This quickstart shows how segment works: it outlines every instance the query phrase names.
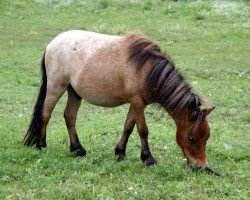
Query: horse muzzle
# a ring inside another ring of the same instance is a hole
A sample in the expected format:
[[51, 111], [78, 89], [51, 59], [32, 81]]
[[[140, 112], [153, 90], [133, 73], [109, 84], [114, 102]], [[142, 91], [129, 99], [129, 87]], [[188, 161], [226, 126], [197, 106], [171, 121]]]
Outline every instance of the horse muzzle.
[[202, 168], [202, 169], [206, 169], [207, 165], [208, 167], [207, 160], [203, 161], [200, 161], [195, 159], [191, 157], [192, 158], [187, 158], [188, 165], [193, 169]]

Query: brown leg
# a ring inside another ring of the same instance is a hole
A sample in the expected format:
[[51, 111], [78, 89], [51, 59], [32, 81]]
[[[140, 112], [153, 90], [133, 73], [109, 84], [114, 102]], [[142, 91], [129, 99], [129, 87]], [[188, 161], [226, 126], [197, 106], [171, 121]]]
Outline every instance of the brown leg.
[[40, 149], [43, 147], [43, 148], [47, 146], [46, 143], [46, 128], [50, 119], [51, 115], [52, 112], [56, 104], [62, 95], [65, 91], [65, 88], [59, 87], [61, 88], [57, 88], [52, 91], [50, 88], [47, 88], [46, 98], [45, 99], [42, 115], [41, 135], [39, 143], [37, 143], [36, 147]]
[[67, 91], [68, 91], [68, 99], [66, 107], [64, 112], [64, 116], [68, 131], [70, 140], [70, 150], [71, 152], [75, 152], [77, 156], [82, 156], [86, 155], [86, 151], [85, 150], [82, 146], [78, 138], [78, 137], [75, 126], [77, 114], [81, 103], [81, 98], [80, 100], [79, 96], [76, 96], [74, 91], [70, 86]]
[[145, 119], [144, 112], [145, 105], [143, 100], [140, 96], [136, 96], [131, 99], [131, 105], [132, 111], [134, 114], [137, 127], [137, 130], [140, 136], [141, 142], [141, 160], [147, 165], [152, 165], [157, 163], [157, 162], [153, 157], [149, 148], [148, 141], [148, 130]]
[[133, 112], [132, 111], [130, 106], [129, 112], [128, 112], [126, 121], [124, 125], [124, 130], [119, 142], [116, 148], [115, 149], [115, 155], [118, 155], [118, 161], [121, 161], [126, 159], [126, 147], [129, 137], [133, 130], [135, 125], [135, 121]]

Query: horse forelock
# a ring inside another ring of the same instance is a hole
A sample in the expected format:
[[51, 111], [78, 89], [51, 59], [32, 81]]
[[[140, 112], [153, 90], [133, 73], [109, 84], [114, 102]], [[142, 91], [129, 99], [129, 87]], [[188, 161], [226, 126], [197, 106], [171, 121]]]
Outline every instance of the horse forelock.
[[126, 37], [127, 41], [129, 45], [129, 55], [128, 59], [135, 63], [137, 68], [142, 68], [145, 63], [149, 60], [152, 62], [152, 66], [147, 75], [145, 81], [145, 91], [147, 94], [148, 100], [153, 103], [158, 103], [166, 109], [171, 115], [176, 116], [180, 116], [186, 112], [187, 110], [198, 109], [202, 102], [202, 99], [197, 95], [192, 92], [191, 88], [185, 80], [183, 76], [179, 73], [174, 64], [168, 56], [160, 50], [159, 46], [155, 44], [150, 40], [144, 36], [135, 34], [131, 34]]

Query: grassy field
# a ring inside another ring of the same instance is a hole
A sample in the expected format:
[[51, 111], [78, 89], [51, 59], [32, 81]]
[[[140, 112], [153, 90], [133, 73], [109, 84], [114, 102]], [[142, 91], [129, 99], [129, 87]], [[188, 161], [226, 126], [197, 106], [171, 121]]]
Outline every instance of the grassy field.
[[[250, 137], [250, 95], [249, 91], [250, 67], [250, 1], [170, 1], [150, 0], [146, 1], [134, 0], [109, 1], [37, 0], [30, 1], [18, 0], [0, 0], [0, 156], [0, 199], [249, 199], [250, 177]], [[202, 172], [194, 172], [187, 166], [180, 150], [175, 141], [175, 124], [166, 113], [151, 106], [146, 109], [146, 116], [150, 132], [149, 139], [151, 150], [158, 162], [156, 166], [146, 168], [140, 160], [140, 141], [137, 132], [133, 133], [128, 144], [126, 161], [118, 163], [114, 155], [114, 149], [119, 139], [129, 105], [111, 109], [96, 107], [83, 102], [78, 117], [77, 125], [79, 136], [88, 154], [83, 158], [75, 157], [69, 153], [69, 140], [63, 117], [65, 102], [65, 95], [60, 101], [54, 111], [48, 129], [47, 148], [41, 151], [23, 146], [22, 141], [28, 126], [38, 91], [40, 80], [40, 61], [46, 46], [57, 34], [70, 29], [83, 29], [102, 33], [123, 35], [130, 32], [143, 32], [154, 41], [173, 58], [177, 66], [197, 92], [207, 96], [216, 109], [210, 116], [211, 136], [207, 145], [208, 161], [211, 167], [222, 173], [223, 178]]]

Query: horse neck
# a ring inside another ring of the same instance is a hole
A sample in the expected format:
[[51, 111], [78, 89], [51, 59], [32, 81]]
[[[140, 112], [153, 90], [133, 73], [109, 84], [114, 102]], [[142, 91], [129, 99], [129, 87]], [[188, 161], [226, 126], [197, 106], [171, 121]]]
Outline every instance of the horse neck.
[[198, 96], [191, 92], [191, 88], [185, 80], [183, 76], [176, 70], [174, 65], [166, 59], [157, 59], [153, 64], [147, 75], [145, 83], [145, 89], [147, 93], [147, 98], [153, 103], [157, 103], [164, 107], [172, 116], [176, 116], [181, 117], [190, 108], [188, 108], [191, 102], [196, 101], [198, 102], [199, 100]]
[[184, 121], [188, 116], [188, 114], [192, 111], [189, 109], [188, 108], [178, 112], [179, 113], [174, 113], [170, 111], [166, 108], [164, 106], [164, 110], [168, 111], [167, 112], [174, 121], [175, 121], [176, 125], [178, 124], [182, 124], [183, 123], [183, 119]]

